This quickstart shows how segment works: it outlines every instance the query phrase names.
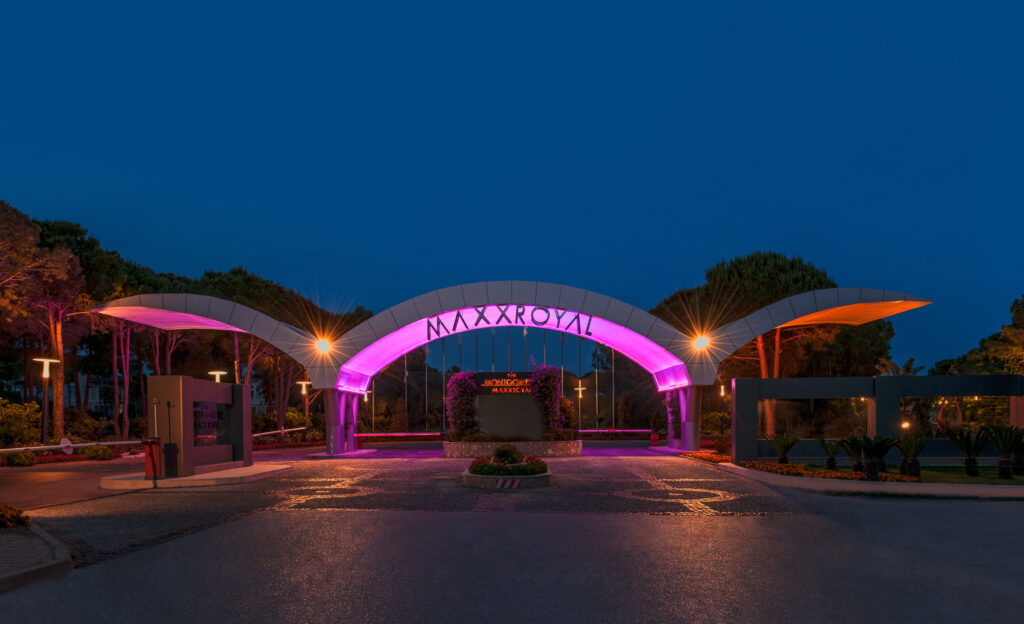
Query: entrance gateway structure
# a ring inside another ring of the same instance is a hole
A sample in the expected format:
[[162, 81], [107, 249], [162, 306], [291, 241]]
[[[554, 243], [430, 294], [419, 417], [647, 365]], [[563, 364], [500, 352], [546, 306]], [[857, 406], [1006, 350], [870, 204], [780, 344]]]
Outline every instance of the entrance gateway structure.
[[162, 329], [216, 329], [248, 333], [272, 344], [305, 367], [314, 388], [323, 390], [328, 455], [354, 451], [358, 405], [375, 375], [399, 357], [436, 339], [473, 330], [513, 326], [532, 327], [574, 334], [604, 345], [633, 360], [652, 375], [658, 392], [678, 393], [678, 413], [668, 410], [668, 446], [682, 450], [699, 449], [700, 386], [714, 385], [719, 364], [746, 343], [775, 328], [817, 324], [859, 325], [931, 303], [918, 297], [891, 291], [854, 288], [836, 288], [811, 291], [783, 299], [740, 319], [700, 335], [687, 335], [643, 310], [607, 296], [570, 286], [532, 281], [496, 281], [465, 284], [429, 292], [389, 308], [338, 337], [316, 336], [242, 305], [210, 296], [186, 294], [150, 294], [117, 299], [94, 310], [103, 314]]

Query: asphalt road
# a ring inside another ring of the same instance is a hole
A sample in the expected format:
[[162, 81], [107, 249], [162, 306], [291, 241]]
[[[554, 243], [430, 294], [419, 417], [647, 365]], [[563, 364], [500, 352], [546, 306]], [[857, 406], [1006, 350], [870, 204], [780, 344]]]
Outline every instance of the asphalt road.
[[456, 479], [467, 462], [391, 451], [366, 458], [329, 462], [295, 461], [296, 470], [278, 478], [237, 486], [139, 492], [36, 509], [34, 520], [70, 545], [80, 566], [70, 575], [0, 596], [0, 618], [64, 619], [77, 622], [469, 622], [912, 622], [1015, 621], [1024, 610], [1024, 550], [1018, 537], [1024, 502], [836, 497], [777, 491], [690, 460], [629, 449], [576, 459], [552, 460], [555, 485], [547, 490], [500, 492], [460, 488]]

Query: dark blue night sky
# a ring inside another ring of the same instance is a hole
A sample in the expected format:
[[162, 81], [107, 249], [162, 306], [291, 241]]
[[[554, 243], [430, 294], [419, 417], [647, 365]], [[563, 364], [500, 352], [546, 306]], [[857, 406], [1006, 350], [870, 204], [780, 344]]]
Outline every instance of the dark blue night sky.
[[826, 269], [840, 285], [902, 290], [934, 300], [935, 305], [897, 317], [893, 357], [926, 363], [960, 354], [1009, 320], [1008, 306], [1024, 291], [1021, 245], [1024, 154], [1023, 9], [1021, 3], [857, 2], [840, 3], [618, 3], [341, 3], [213, 6], [208, 3], [18, 3], [1, 11], [0, 196], [36, 218], [76, 220], [122, 255], [160, 270], [192, 275], [241, 265], [337, 308], [358, 304], [377, 310], [433, 288], [486, 279], [534, 279], [580, 285], [648, 309], [677, 288], [701, 283], [707, 265], [758, 249], [798, 255]]

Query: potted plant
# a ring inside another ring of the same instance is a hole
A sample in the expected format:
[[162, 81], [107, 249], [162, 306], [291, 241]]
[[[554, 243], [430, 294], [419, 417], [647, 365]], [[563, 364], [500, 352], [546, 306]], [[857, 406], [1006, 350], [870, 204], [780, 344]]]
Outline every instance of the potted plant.
[[778, 456], [777, 462], [781, 464], [788, 464], [788, 452], [800, 439], [790, 434], [780, 434], [770, 437], [769, 439]]
[[826, 464], [826, 468], [830, 470], [836, 470], [836, 462], [835, 455], [840, 449], [840, 445], [838, 441], [832, 440], [827, 440], [823, 437], [816, 438], [818, 443], [827, 455]]
[[979, 472], [976, 458], [988, 443], [987, 437], [982, 431], [972, 427], [962, 427], [958, 429], [950, 430], [949, 435], [951, 440], [964, 457], [964, 463], [965, 473], [969, 476], [979, 476]]
[[900, 474], [903, 474], [914, 477], [920, 477], [920, 464], [918, 460], [918, 456], [931, 439], [927, 436], [923, 435], [915, 435], [911, 434], [902, 436], [897, 444], [897, 446], [904, 455], [901, 465]]

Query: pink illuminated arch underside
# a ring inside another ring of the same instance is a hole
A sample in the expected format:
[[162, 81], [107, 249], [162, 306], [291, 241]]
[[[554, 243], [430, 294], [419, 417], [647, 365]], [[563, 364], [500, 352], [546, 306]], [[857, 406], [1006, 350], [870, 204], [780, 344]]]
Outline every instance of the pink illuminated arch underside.
[[[469, 331], [489, 329], [493, 327], [508, 328], [546, 329], [578, 335], [609, 347], [635, 362], [653, 375], [659, 391], [688, 386], [690, 381], [684, 362], [657, 343], [625, 327], [601, 318], [583, 315], [580, 323], [569, 324], [569, 320], [575, 316], [576, 312], [568, 312], [557, 327], [554, 313], [545, 324], [525, 323], [490, 325], [484, 323], [473, 325], [477, 315], [472, 307], [445, 312], [431, 319], [419, 319], [388, 334], [362, 349], [341, 366], [337, 388], [364, 393], [373, 377], [403, 355], [441, 337], [432, 331], [428, 340], [428, 322], [440, 320], [446, 329], [442, 336], [455, 335]], [[531, 319], [535, 306], [526, 305], [524, 318]]]

